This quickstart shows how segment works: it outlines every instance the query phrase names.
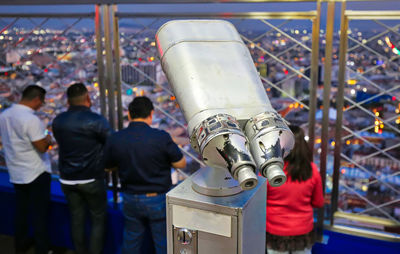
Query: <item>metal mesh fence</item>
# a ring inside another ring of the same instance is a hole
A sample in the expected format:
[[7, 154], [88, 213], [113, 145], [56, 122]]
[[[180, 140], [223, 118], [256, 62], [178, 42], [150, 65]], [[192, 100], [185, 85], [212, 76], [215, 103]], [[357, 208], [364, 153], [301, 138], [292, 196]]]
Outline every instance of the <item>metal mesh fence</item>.
[[[64, 95], [67, 87], [74, 82], [81, 82], [88, 86], [93, 103], [93, 110], [99, 112], [100, 108], [98, 97], [99, 95], [97, 79], [96, 52], [94, 31], [88, 30], [87, 26], [94, 27], [93, 20], [86, 18], [54, 18], [26, 17], [6, 18], [2, 17], [0, 21], [0, 104], [1, 111], [19, 100], [22, 92], [27, 85], [36, 84], [47, 90], [46, 103], [38, 113], [40, 117], [51, 132], [51, 123], [56, 115], [67, 109], [67, 103]], [[56, 145], [49, 150], [52, 160], [53, 172], [58, 173], [57, 166], [58, 149]], [[0, 164], [5, 165], [4, 157], [1, 155]], [[85, 27], [80, 26], [84, 20]]]
[[344, 92], [343, 123], [341, 131], [342, 143], [338, 208], [342, 211], [386, 218], [398, 223], [400, 219], [400, 212], [399, 208], [400, 200], [400, 152], [399, 148], [400, 134], [400, 82], [399, 78], [400, 62], [400, 53], [396, 47], [400, 38], [399, 25], [394, 25], [385, 21], [375, 20], [370, 20], [368, 25], [372, 29], [360, 31], [350, 21], [347, 33], [348, 44]]
[[[400, 43], [400, 25], [377, 20], [369, 20], [376, 28], [366, 31], [357, 30], [357, 25], [350, 24], [347, 50], [343, 125], [341, 131], [341, 158], [338, 203], [339, 211], [383, 217], [396, 222], [400, 222], [400, 162], [399, 158], [400, 92], [399, 72], [400, 68]], [[34, 83], [41, 85], [48, 91], [46, 104], [39, 115], [48, 125], [56, 115], [66, 109], [65, 90], [72, 82], [82, 82], [88, 86], [93, 103], [93, 110], [100, 113], [101, 109], [93, 16], [88, 17], [0, 17], [0, 111], [19, 100], [20, 94], [25, 86]], [[306, 25], [296, 26], [291, 19], [247, 18], [227, 18], [226, 20], [234, 24], [248, 48], [273, 106], [289, 122], [314, 131], [315, 159], [318, 165], [321, 140], [322, 113], [322, 77], [325, 70], [323, 57], [318, 57], [316, 84], [321, 85], [317, 90], [317, 108], [310, 108], [312, 80], [311, 75], [313, 33], [313, 21], [307, 20]], [[169, 132], [187, 157], [188, 167], [176, 177], [180, 179], [192, 173], [203, 165], [198, 154], [190, 147], [186, 123], [161, 67], [156, 50], [154, 36], [159, 27], [170, 19], [165, 17], [154, 18], [132, 17], [126, 15], [119, 18], [119, 36], [123, 115], [127, 116], [127, 106], [134, 96], [147, 95], [155, 102], [156, 111], [154, 125]], [[334, 133], [339, 67], [339, 38], [337, 34], [333, 38], [334, 50], [333, 55], [331, 104], [329, 112], [330, 127], [328, 147], [326, 192], [329, 196], [332, 188]], [[50, 150], [53, 160], [53, 169], [57, 169], [57, 146]], [[318, 37], [323, 52], [325, 32], [322, 28]], [[316, 124], [309, 125], [311, 109], [315, 112]], [[5, 162], [0, 153], [0, 166], [4, 166]], [[125, 116], [124, 125], [128, 122]]]
[[[33, 15], [21, 17], [0, 17], [0, 37], [1, 99], [0, 104], [3, 110], [19, 99], [23, 88], [30, 84], [37, 84], [47, 89], [46, 104], [39, 113], [49, 129], [52, 121], [56, 115], [65, 110], [67, 106], [64, 94], [67, 87], [74, 82], [81, 82], [88, 86], [93, 103], [93, 110], [100, 113], [101, 109], [96, 57], [96, 45], [93, 20], [86, 17], [41, 17]], [[290, 121], [307, 127], [308, 118], [308, 98], [310, 78], [311, 36], [311, 22], [297, 29], [290, 25], [291, 20], [239, 19], [230, 19], [241, 33], [243, 40], [249, 48], [273, 106]], [[168, 131], [180, 145], [190, 164], [182, 175], [190, 174], [204, 164], [190, 146], [185, 122], [161, 68], [155, 46], [154, 38], [156, 30], [169, 19], [163, 18], [146, 19], [136, 18], [124, 25], [125, 18], [120, 24], [120, 39], [122, 96], [123, 116], [127, 115], [127, 106], [134, 96], [147, 95], [152, 98], [156, 105], [155, 125]], [[54, 146], [50, 151], [54, 172], [57, 173], [58, 148]], [[124, 121], [126, 126], [128, 120], [125, 116]], [[3, 155], [1, 162], [5, 166]], [[102, 44], [106, 40], [102, 36]], [[80, 26], [84, 19], [85, 25]]]
[[[310, 85], [312, 22], [308, 22], [308, 26], [296, 29], [292, 27], [289, 20], [273, 20], [259, 19], [255, 20], [233, 19], [226, 20], [233, 23], [241, 35], [244, 42], [248, 47], [272, 104], [275, 109], [287, 118], [289, 122], [308, 128], [308, 109]], [[199, 156], [190, 146], [185, 121], [161, 67], [157, 54], [154, 40], [156, 32], [160, 26], [170, 19], [164, 18], [147, 19], [139, 18], [121, 18], [120, 23], [121, 77], [123, 91], [122, 98], [125, 109], [132, 96], [145, 94], [153, 99], [156, 108], [155, 123], [159, 127], [168, 131], [186, 153], [189, 165], [184, 173], [189, 174], [197, 170], [200, 165], [204, 165], [200, 160]]]

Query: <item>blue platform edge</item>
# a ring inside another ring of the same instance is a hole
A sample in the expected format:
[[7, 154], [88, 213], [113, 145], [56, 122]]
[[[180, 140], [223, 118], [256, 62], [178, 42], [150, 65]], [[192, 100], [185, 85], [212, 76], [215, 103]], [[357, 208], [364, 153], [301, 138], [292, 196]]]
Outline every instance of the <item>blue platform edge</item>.
[[[64, 247], [69, 249], [73, 249], [70, 226], [70, 216], [69, 211], [65, 197], [62, 191], [61, 186], [58, 180], [58, 176], [53, 175], [51, 185], [51, 200], [49, 222], [49, 231], [51, 243], [53, 246]], [[104, 254], [117, 254], [121, 252], [123, 233], [124, 220], [122, 212], [122, 208], [121, 204], [115, 205], [112, 201], [113, 194], [112, 191], [108, 191], [108, 211], [106, 231], [104, 251]], [[15, 194], [13, 186], [9, 181], [9, 174], [5, 171], [0, 171], [0, 234], [7, 235], [14, 235], [15, 198]], [[144, 240], [143, 253], [150, 254], [154, 254], [154, 250], [150, 232], [146, 232], [146, 236]], [[89, 231], [90, 225], [88, 221], [87, 230]]]
[[[400, 254], [400, 243], [373, 239], [324, 230], [324, 243], [316, 243], [313, 248], [312, 254], [351, 254], [355, 253], [372, 254], [380, 253], [391, 254]], [[50, 236], [52, 245], [73, 249], [70, 233], [70, 223], [69, 212], [66, 200], [62, 191], [61, 186], [55, 175], [51, 184], [51, 208], [49, 220], [50, 226]], [[9, 177], [7, 172], [0, 171], [0, 234], [7, 235], [14, 235], [15, 196], [13, 186], [9, 181]], [[108, 203], [108, 214], [104, 254], [120, 254], [123, 235], [123, 217], [120, 205], [116, 206], [111, 202]], [[154, 253], [149, 233], [142, 253], [149, 254]], [[112, 200], [112, 192], [108, 191], [109, 200]]]

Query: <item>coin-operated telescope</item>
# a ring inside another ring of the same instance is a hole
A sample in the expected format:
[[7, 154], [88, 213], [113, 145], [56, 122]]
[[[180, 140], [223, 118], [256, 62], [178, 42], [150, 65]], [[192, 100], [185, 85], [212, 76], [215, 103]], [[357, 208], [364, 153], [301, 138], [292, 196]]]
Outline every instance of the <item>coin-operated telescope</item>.
[[279, 114], [272, 108], [248, 50], [232, 23], [220, 20], [183, 20], [167, 22], [157, 31], [156, 40], [162, 66], [179, 104], [188, 123], [188, 130], [192, 147], [197, 150], [208, 167], [201, 169], [167, 194], [168, 253], [265, 253], [265, 205], [266, 193], [265, 180], [257, 175], [257, 170], [266, 178], [272, 186], [279, 186], [287, 180], [283, 170], [283, 159], [290, 151], [294, 144], [293, 135]]

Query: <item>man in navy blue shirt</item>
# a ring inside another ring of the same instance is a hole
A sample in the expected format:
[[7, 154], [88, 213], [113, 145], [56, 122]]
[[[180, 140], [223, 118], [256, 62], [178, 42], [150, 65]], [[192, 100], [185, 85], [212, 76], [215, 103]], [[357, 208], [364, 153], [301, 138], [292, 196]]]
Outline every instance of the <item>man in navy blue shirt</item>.
[[148, 97], [136, 97], [129, 105], [129, 110], [128, 115], [130, 122], [128, 127], [112, 135], [107, 141], [105, 152], [106, 167], [111, 168], [118, 167], [123, 195], [123, 211], [125, 219], [124, 237], [122, 250], [122, 254], [135, 254], [140, 252], [146, 227], [150, 227], [157, 254], [163, 254], [167, 253], [166, 235], [166, 212], [165, 193], [169, 191], [172, 185], [171, 178], [171, 167], [178, 168], [183, 168], [187, 165], [185, 158], [178, 147], [167, 132], [149, 127], [152, 122], [154, 109], [152, 103]]

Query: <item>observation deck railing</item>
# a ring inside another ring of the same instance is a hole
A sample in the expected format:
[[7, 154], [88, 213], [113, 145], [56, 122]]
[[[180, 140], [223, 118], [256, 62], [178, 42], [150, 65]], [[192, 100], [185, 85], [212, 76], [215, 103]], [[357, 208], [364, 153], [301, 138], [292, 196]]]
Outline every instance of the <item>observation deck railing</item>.
[[[27, 61], [34, 62], [35, 56], [43, 56], [53, 44], [64, 52], [36, 70], [32, 65], [33, 80], [53, 83], [58, 90], [48, 102], [53, 107], [44, 112], [49, 121], [66, 106], [65, 98], [59, 96], [71, 81], [82, 81], [90, 87], [96, 109], [108, 118], [114, 129], [121, 129], [126, 121], [124, 114], [128, 101], [135, 95], [146, 94], [154, 97], [156, 112], [161, 127], [183, 130], [175, 136], [181, 143], [182, 150], [190, 161], [197, 165], [204, 165], [194, 151], [190, 149], [187, 140], [186, 125], [172, 92], [162, 75], [155, 49], [154, 33], [161, 24], [172, 19], [226, 19], [233, 23], [241, 34], [244, 43], [248, 46], [272, 104], [288, 120], [300, 125], [308, 131], [308, 140], [323, 179], [327, 205], [318, 211], [317, 229], [321, 235], [325, 221], [330, 220], [330, 226], [341, 223], [339, 215], [345, 211], [358, 215], [384, 217], [395, 224], [399, 223], [400, 186], [395, 181], [400, 174], [400, 169], [391, 167], [390, 172], [383, 172], [384, 164], [365, 165], [364, 161], [385, 158], [395, 164], [400, 162], [396, 154], [400, 142], [381, 147], [374, 138], [364, 135], [377, 127], [384, 133], [390, 132], [394, 140], [400, 139], [398, 114], [377, 115], [368, 104], [387, 95], [395, 98], [394, 103], [400, 99], [398, 75], [392, 84], [385, 87], [368, 74], [381, 70], [386, 75], [387, 67], [370, 66], [361, 73], [352, 58], [356, 54], [374, 56], [385, 65], [398, 66], [399, 56], [377, 49], [375, 44], [380, 40], [384, 43], [381, 48], [390, 47], [383, 39], [387, 36], [398, 40], [400, 25], [390, 25], [384, 20], [399, 20], [400, 14], [396, 11], [348, 11], [348, 6], [355, 2], [369, 3], [374, 1], [337, 1], [342, 5], [340, 41], [335, 28], [335, 13], [336, 1], [299, 0], [273, 1], [217, 1], [120, 0], [52, 1], [4, 0], [0, 5], [94, 4], [94, 12], [84, 13], [0, 13], [0, 51], [0, 63], [2, 52], [21, 60], [14, 62], [12, 68], [17, 77], [30, 77], [29, 71], [20, 69]], [[170, 4], [183, 5], [196, 3], [213, 6], [213, 4], [226, 6], [223, 12], [165, 12], [128, 12], [123, 8], [117, 9], [125, 4]], [[350, 21], [370, 19], [384, 29], [367, 38], [355, 32], [348, 32]], [[305, 4], [307, 11], [275, 11], [270, 6], [277, 2]], [[351, 93], [354, 80], [360, 87], [354, 90], [375, 89], [376, 93], [367, 98], [355, 100]], [[382, 201], [368, 195], [377, 185], [389, 191], [389, 199]], [[240, 3], [262, 6], [259, 11], [234, 11], [233, 5]], [[373, 118], [372, 123], [360, 126], [348, 122], [358, 113], [363, 113], [362, 118]], [[47, 33], [53, 25], [48, 25], [56, 18], [63, 27]], [[79, 24], [89, 21], [93, 31], [83, 31]], [[116, 193], [118, 184], [117, 175], [112, 175], [112, 185]], [[266, 30], [255, 34], [250, 32], [250, 27], [261, 27]], [[304, 20], [301, 30], [292, 25], [293, 21]], [[29, 28], [22, 34], [9, 35], [24, 27]], [[365, 145], [365, 151], [361, 156], [356, 146]], [[158, 98], [142, 84], [155, 88]], [[321, 27], [321, 17], [326, 17], [326, 28]], [[56, 42], [64, 36], [67, 46]], [[21, 88], [15, 86], [10, 90], [17, 93]], [[363, 227], [363, 223], [355, 222], [358, 227]], [[180, 173], [184, 175], [190, 174], [190, 170]], [[64, 71], [57, 74], [53, 73], [57, 69]], [[369, 180], [360, 171], [373, 178]], [[56, 65], [68, 67], [62, 68], [53, 68]], [[346, 173], [354, 171], [356, 176]], [[75, 39], [84, 40], [77, 44]], [[84, 55], [84, 49], [91, 54]], [[337, 108], [331, 105], [334, 100]], [[332, 116], [333, 108], [337, 112]]]

